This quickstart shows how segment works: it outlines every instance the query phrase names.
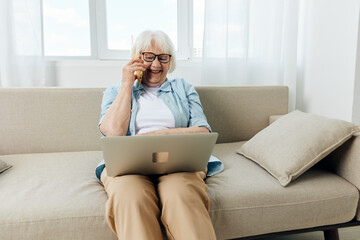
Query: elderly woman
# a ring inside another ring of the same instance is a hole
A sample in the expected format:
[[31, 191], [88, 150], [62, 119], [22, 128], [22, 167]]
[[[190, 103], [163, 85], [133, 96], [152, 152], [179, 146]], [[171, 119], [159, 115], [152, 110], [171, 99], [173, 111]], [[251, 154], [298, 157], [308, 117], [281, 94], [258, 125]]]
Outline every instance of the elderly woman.
[[[116, 85], [108, 88], [104, 93], [99, 128], [100, 132], [105, 136], [168, 134], [203, 133], [212, 131], [203, 112], [199, 97], [193, 86], [181, 79], [167, 79], [167, 74], [175, 69], [174, 47], [167, 35], [160, 31], [145, 31], [138, 36], [131, 52], [131, 60], [123, 67], [122, 81]], [[104, 162], [101, 162], [95, 170], [97, 177], [104, 186], [108, 196], [108, 200], [106, 204], [106, 217], [109, 225], [119, 239], [134, 240], [152, 239], [156, 240], [163, 239], [162, 230], [163, 226], [169, 239], [197, 240], [202, 239], [210, 240], [216, 238], [209, 214], [209, 199], [205, 182], [206, 172], [184, 172], [155, 176], [133, 175], [125, 175], [114, 177], [108, 176]], [[134, 72], [143, 71], [143, 79], [141, 83], [137, 81]]]

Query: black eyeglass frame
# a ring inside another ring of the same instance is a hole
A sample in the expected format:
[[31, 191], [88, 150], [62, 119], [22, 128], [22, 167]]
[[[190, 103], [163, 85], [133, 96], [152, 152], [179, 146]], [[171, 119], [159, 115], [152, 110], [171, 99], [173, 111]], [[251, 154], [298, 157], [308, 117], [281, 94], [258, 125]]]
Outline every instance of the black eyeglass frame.
[[[151, 62], [155, 61], [156, 58], [158, 58], [159, 62], [162, 63], [166, 63], [170, 62], [172, 55], [168, 54], [161, 54], [157, 55], [151, 52], [143, 52], [141, 53], [143, 57], [144, 62], [145, 61], [147, 62]], [[152, 61], [146, 60], [145, 60], [144, 55], [145, 54], [151, 54], [155, 56], [153, 60]], [[169, 60], [167, 61], [161, 61], [159, 57], [160, 56], [163, 55], [169, 56]]]

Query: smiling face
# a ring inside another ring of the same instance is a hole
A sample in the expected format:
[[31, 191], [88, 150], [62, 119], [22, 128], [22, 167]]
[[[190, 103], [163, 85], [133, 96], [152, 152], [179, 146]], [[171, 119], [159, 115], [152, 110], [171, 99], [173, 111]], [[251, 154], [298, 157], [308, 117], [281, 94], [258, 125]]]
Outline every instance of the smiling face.
[[[153, 62], [148, 62], [144, 61], [147, 70], [145, 71], [143, 79], [143, 83], [150, 87], [153, 87], [161, 85], [166, 79], [167, 74], [169, 70], [170, 62], [166, 63], [163, 63], [159, 62], [159, 60], [157, 56]], [[164, 52], [154, 43], [152, 43], [150, 47], [142, 51], [143, 52], [149, 52], [153, 53], [157, 55], [162, 54], [168, 54]]]

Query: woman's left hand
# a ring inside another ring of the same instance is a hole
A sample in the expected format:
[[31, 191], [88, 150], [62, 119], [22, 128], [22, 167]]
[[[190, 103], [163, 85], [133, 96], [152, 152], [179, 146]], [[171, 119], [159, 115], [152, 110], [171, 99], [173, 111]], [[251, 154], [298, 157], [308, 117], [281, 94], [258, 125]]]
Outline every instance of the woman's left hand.
[[151, 132], [136, 134], [140, 136], [143, 135], [166, 135], [173, 134], [173, 135], [177, 134], [196, 133], [209, 133], [209, 130], [205, 127], [189, 127], [185, 128], [179, 128], [167, 129], [152, 131]]

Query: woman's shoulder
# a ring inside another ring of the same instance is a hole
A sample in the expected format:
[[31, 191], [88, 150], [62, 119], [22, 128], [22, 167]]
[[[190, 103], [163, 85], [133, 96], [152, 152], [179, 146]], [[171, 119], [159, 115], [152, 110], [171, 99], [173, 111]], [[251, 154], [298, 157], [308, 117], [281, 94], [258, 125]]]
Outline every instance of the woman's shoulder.
[[191, 84], [182, 78], [173, 78], [175, 79], [168, 80], [173, 87], [182, 88], [182, 89], [186, 89], [192, 86], [192, 84]]
[[121, 81], [118, 81], [118, 82], [114, 84], [109, 86], [105, 89], [105, 93], [112, 92], [116, 92], [116, 94], [119, 90], [121, 85]]
[[[114, 84], [107, 87], [105, 91], [106, 92], [115, 93], [117, 94], [119, 92], [122, 82], [120, 79], [119, 81]], [[135, 89], [139, 89], [139, 88], [141, 84], [140, 84], [136, 81], [135, 81], [133, 86], [133, 90]]]

